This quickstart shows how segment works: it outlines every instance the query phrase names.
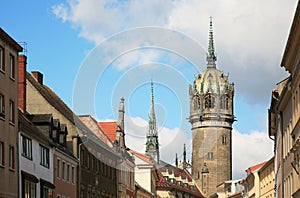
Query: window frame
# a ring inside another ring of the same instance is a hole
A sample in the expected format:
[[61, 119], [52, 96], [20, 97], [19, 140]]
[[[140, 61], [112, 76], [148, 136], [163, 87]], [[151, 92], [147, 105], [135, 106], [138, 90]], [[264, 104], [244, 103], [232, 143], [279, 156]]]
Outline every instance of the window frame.
[[71, 170], [71, 180], [72, 184], [75, 184], [75, 166], [72, 165]]
[[66, 179], [69, 183], [70, 181], [70, 165], [68, 162], [67, 166], [67, 170], [66, 175], [67, 173]]
[[[30, 160], [32, 160], [32, 139], [29, 138], [23, 135], [21, 135], [22, 139], [21, 142], [22, 140], [22, 150], [21, 155], [26, 158]], [[25, 147], [25, 152], [24, 150]]]
[[56, 163], [56, 174], [57, 178], [61, 178], [60, 165], [61, 161], [60, 158], [57, 158]]
[[49, 168], [50, 166], [50, 155], [49, 157], [50, 153], [49, 148], [46, 147], [40, 144], [40, 165], [45, 166], [43, 167]]
[[5, 165], [5, 147], [4, 142], [0, 141], [0, 167], [4, 167]]
[[15, 80], [15, 61], [16, 63], [15, 59], [15, 56], [12, 54], [10, 54], [9, 57], [9, 77], [14, 80]]
[[12, 124], [16, 123], [15, 122], [15, 105], [13, 100], [9, 100], [9, 122]]
[[209, 160], [213, 160], [214, 158], [213, 152], [208, 152], [207, 155], [207, 159]]
[[0, 71], [3, 73], [5, 73], [5, 51], [4, 47], [0, 45]]
[[0, 93], [0, 118], [3, 118], [4, 120], [5, 116], [5, 99], [4, 95]]
[[10, 170], [14, 170], [15, 168], [15, 151], [14, 146], [10, 145], [9, 146], [9, 168]]
[[62, 161], [62, 178], [61, 176], [62, 180], [66, 180], [66, 173], [65, 175], [66, 169], [66, 162], [64, 161]]
[[26, 179], [24, 179], [24, 187], [23, 185], [24, 190], [23, 192], [25, 197], [26, 197], [26, 193], [29, 193], [29, 197], [36, 198], [36, 183]]

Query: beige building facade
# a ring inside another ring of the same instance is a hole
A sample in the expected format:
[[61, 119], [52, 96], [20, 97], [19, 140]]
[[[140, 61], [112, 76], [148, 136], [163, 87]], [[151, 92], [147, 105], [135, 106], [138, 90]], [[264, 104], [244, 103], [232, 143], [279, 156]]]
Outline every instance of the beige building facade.
[[271, 198], [275, 197], [275, 193], [274, 189], [275, 183], [274, 164], [274, 157], [273, 157], [258, 171], [259, 179], [259, 187], [260, 191], [259, 196], [261, 198]]
[[22, 51], [22, 47], [3, 30], [0, 27], [0, 179], [0, 197], [10, 198], [18, 196], [18, 130], [18, 94], [18, 53]]
[[298, 3], [295, 14], [282, 60], [281, 65], [289, 73], [289, 77], [280, 82], [276, 90], [273, 90], [271, 103], [269, 111], [269, 136], [273, 136], [275, 141], [274, 148], [275, 146], [275, 189], [276, 197], [300, 197], [300, 123], [299, 119], [300, 115], [300, 66], [299, 62], [300, 56], [299, 49], [300, 51], [300, 44], [299, 40], [300, 36], [300, 4]]

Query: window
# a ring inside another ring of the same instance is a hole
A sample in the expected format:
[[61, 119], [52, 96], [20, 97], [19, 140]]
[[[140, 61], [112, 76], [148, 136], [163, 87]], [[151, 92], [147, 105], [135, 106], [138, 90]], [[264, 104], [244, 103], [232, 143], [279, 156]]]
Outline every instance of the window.
[[35, 198], [36, 196], [36, 184], [33, 182], [26, 180], [25, 179], [24, 184], [25, 184], [24, 191], [25, 198]]
[[10, 53], [9, 65], [10, 69], [9, 67], [10, 75], [10, 76], [13, 80], [15, 77], [15, 59], [13, 55], [11, 54]]
[[4, 155], [5, 157], [4, 152], [5, 154], [4, 149], [4, 143], [2, 142], [0, 142], [0, 168], [2, 166], [3, 168], [4, 164], [4, 158], [5, 160]]
[[222, 143], [223, 145], [227, 144], [227, 139], [226, 135], [223, 135], [222, 138]]
[[220, 108], [223, 109], [228, 109], [228, 99], [227, 94], [226, 96], [225, 94], [221, 96], [220, 101]]
[[208, 155], [208, 160], [213, 160], [213, 152], [209, 152]]
[[14, 123], [15, 119], [15, 114], [14, 109], [15, 111], [14, 107], [14, 103], [11, 99], [9, 102], [9, 121], [12, 123]]
[[5, 118], [5, 106], [4, 95], [0, 94], [0, 117]]
[[75, 181], [75, 168], [76, 167], [72, 166], [72, 170], [71, 175], [72, 182], [74, 185]]
[[62, 165], [62, 179], [65, 180], [65, 162], [63, 160]]
[[57, 177], [60, 178], [60, 159], [57, 159], [57, 165], [56, 163], [57, 168], [56, 166], [57, 169], [56, 171], [57, 173]]
[[42, 198], [52, 198], [53, 196], [53, 189], [50, 188], [46, 186], [43, 186], [42, 189]]
[[49, 149], [41, 145], [40, 146], [40, 156], [41, 158], [40, 163], [41, 165], [46, 167], [49, 168]]
[[14, 169], [15, 167], [15, 160], [14, 147], [10, 145], [9, 148], [9, 167], [10, 169]]
[[213, 96], [211, 94], [207, 94], [205, 97], [205, 108], [214, 108], [214, 104], [215, 100]]
[[70, 179], [70, 164], [67, 164], [67, 180], [69, 183]]
[[22, 156], [23, 156], [29, 159], [32, 159], [32, 140], [22, 135]]
[[5, 59], [4, 56], [5, 58], [4, 49], [1, 45], [0, 47], [0, 71], [4, 72], [5, 70]]

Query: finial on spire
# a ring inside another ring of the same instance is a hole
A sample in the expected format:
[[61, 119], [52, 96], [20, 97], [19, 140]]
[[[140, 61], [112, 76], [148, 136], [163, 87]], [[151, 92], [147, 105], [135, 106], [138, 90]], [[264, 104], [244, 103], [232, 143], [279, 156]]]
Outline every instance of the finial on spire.
[[207, 67], [212, 68], [216, 68], [216, 63], [215, 63], [217, 59], [216, 55], [215, 54], [214, 45], [213, 32], [212, 21], [212, 17], [210, 17], [210, 21], [209, 36], [208, 50], [207, 61]]

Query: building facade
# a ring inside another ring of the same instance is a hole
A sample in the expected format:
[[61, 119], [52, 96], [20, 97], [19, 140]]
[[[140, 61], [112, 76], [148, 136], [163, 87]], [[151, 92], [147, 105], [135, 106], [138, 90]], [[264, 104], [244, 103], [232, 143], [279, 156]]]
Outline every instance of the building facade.
[[49, 134], [53, 131], [51, 125], [53, 121], [53, 118], [51, 114], [35, 115], [26, 115], [19, 111], [19, 157], [19, 186], [20, 192], [19, 197], [22, 198], [32, 197], [36, 198], [53, 197], [53, 190], [55, 187], [53, 179], [53, 173], [54, 169], [53, 164], [53, 152], [54, 148], [52, 142], [47, 134]]
[[227, 180], [231, 180], [232, 174], [232, 123], [234, 122], [233, 107], [234, 87], [233, 83], [228, 83], [228, 76], [216, 68], [216, 60], [217, 60], [214, 49], [212, 23], [210, 20], [209, 41], [207, 59], [207, 69], [196, 76], [193, 85], [190, 85], [189, 89], [190, 99], [190, 113], [189, 120], [192, 126], [192, 175], [198, 185], [206, 197], [217, 192], [217, 185]]
[[0, 27], [0, 179], [0, 197], [5, 197], [9, 198], [18, 196], [18, 149], [18, 115], [17, 117], [18, 107], [18, 53], [22, 51], [22, 47], [3, 30]]
[[274, 137], [274, 145], [275, 157], [274, 161], [275, 171], [275, 189], [276, 197], [300, 197], [300, 120], [300, 67], [299, 63], [300, 55], [299, 53], [300, 47], [299, 39], [300, 35], [300, 4], [298, 0], [298, 3], [289, 35], [282, 60], [281, 65], [289, 73], [289, 77], [278, 83], [277, 88], [272, 93], [272, 97], [269, 112], [269, 136]]

